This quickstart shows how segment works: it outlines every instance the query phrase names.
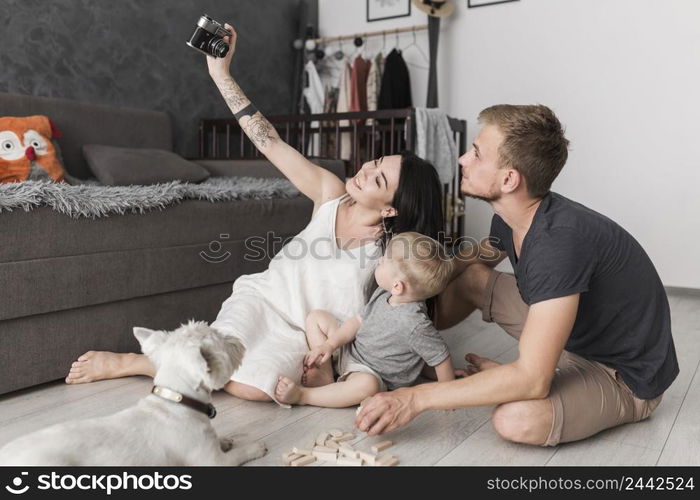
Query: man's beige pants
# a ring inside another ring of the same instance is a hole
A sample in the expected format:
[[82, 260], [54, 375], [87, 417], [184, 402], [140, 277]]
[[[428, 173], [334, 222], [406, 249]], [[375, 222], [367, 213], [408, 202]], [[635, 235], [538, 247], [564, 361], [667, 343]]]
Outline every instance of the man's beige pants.
[[[657, 408], [663, 395], [651, 400], [637, 398], [614, 369], [604, 364], [584, 358], [565, 350], [559, 360], [548, 398], [552, 402], [553, 423], [544, 446], [554, 446], [560, 443], [581, 440], [608, 428], [631, 422], [643, 421]], [[482, 309], [484, 321], [496, 323], [515, 339], [520, 339], [529, 308], [523, 301], [518, 290], [515, 278], [512, 274], [493, 271], [486, 287]]]

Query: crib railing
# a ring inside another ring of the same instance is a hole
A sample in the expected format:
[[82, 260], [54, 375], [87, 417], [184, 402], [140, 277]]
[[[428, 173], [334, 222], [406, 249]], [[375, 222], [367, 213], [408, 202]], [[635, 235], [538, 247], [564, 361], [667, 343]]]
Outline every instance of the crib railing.
[[[293, 147], [308, 156], [341, 159], [346, 161], [346, 176], [353, 176], [365, 162], [378, 157], [397, 153], [403, 150], [415, 151], [415, 108], [402, 109], [361, 112], [289, 115], [270, 116], [266, 117], [285, 141]], [[237, 121], [233, 118], [201, 120], [199, 130], [199, 154], [201, 158], [214, 159], [243, 159], [258, 158], [262, 155], [241, 130]], [[443, 186], [445, 238], [447, 244], [462, 236], [463, 232], [464, 200], [460, 193], [461, 171], [456, 163], [453, 180]], [[449, 117], [448, 120], [460, 155], [466, 151], [466, 121]]]

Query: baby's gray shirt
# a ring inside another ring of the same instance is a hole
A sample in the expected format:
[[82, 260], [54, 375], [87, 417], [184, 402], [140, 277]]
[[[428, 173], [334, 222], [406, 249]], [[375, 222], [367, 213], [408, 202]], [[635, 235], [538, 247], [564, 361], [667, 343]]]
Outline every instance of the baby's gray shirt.
[[394, 306], [387, 301], [392, 294], [378, 287], [361, 313], [362, 324], [354, 340], [350, 345], [350, 355], [353, 360], [370, 368], [380, 375], [390, 390], [401, 387], [412, 385], [420, 375], [424, 362], [431, 366], [437, 366], [449, 356], [447, 345], [427, 315], [427, 307], [424, 301], [406, 303]]

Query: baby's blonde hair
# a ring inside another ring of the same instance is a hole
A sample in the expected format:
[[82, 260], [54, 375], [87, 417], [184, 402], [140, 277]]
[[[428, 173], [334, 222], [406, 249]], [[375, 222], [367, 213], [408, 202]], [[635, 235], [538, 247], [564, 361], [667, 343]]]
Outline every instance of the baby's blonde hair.
[[396, 264], [399, 270], [419, 296], [418, 300], [425, 300], [443, 291], [450, 279], [454, 268], [454, 263], [441, 243], [430, 237], [416, 232], [403, 232], [393, 236], [387, 248], [386, 257]]

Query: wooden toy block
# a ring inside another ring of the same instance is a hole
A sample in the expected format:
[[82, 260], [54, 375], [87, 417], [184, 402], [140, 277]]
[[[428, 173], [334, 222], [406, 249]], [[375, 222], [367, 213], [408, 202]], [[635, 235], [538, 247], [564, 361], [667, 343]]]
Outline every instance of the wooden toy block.
[[339, 450], [340, 454], [343, 456], [353, 458], [359, 458], [358, 452], [353, 448], [344, 444], [341, 444]]
[[324, 446], [326, 440], [330, 437], [328, 433], [324, 432], [318, 435], [316, 439], [315, 444], [319, 446]]
[[355, 435], [350, 433], [345, 433], [339, 437], [335, 437], [334, 440], [340, 443], [341, 442], [347, 441], [355, 439]]
[[332, 447], [320, 446], [315, 446], [312, 451], [313, 452], [333, 453], [337, 453], [337, 449], [331, 448]]
[[292, 462], [299, 458], [300, 458], [305, 455], [303, 455], [294, 453], [294, 452], [283, 453], [282, 457], [284, 464], [288, 465]]
[[344, 434], [345, 434], [342, 430], [336, 429], [331, 429], [329, 432], [332, 437], [334, 438], [342, 436]]
[[392, 441], [388, 440], [387, 440], [376, 444], [371, 447], [372, 452], [376, 453], [375, 454], [380, 452], [392, 446], [393, 445]]
[[331, 462], [332, 463], [336, 463], [337, 456], [337, 452], [327, 452], [313, 451], [313, 456], [317, 459], [321, 461]]
[[340, 445], [336, 442], [330, 439], [325, 442], [325, 447], [330, 448], [337, 451], [338, 450]]
[[316, 457], [315, 457], [311, 455], [306, 455], [308, 456], [303, 456], [292, 462], [291, 463], [290, 465], [294, 467], [297, 466], [303, 466], [307, 465], [316, 461]]
[[292, 451], [293, 451], [293, 453], [302, 455], [307, 456], [308, 456], [312, 455], [312, 451], [310, 449], [306, 449], [294, 447]]
[[399, 461], [397, 457], [393, 455], [387, 455], [380, 457], [376, 460], [375, 465], [380, 466], [394, 466], [399, 464]]
[[337, 465], [352, 466], [361, 466], [362, 464], [362, 460], [358, 458], [345, 457], [343, 456], [344, 457], [339, 457], [336, 462]]
[[369, 465], [375, 465], [376, 460], [377, 456], [374, 454], [366, 452], [360, 451], [357, 452], [359, 458]]

